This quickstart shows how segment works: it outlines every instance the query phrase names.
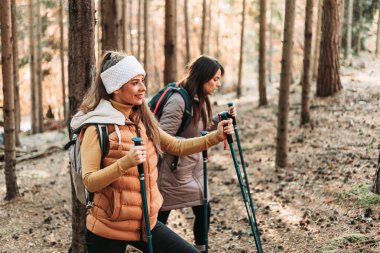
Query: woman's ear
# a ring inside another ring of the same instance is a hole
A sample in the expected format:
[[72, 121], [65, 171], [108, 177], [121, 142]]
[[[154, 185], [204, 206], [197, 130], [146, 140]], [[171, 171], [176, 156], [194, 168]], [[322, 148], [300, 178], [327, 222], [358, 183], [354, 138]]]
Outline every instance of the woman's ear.
[[115, 90], [113, 93], [113, 95], [117, 95], [120, 94], [121, 90], [122, 89], [117, 89], [119, 90]]

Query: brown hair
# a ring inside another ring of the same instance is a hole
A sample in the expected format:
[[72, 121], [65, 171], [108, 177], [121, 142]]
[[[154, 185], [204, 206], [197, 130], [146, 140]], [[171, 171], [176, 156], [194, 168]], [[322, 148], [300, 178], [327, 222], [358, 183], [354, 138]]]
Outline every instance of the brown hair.
[[[79, 108], [79, 110], [86, 114], [87, 113], [94, 110], [98, 106], [99, 102], [103, 99], [108, 101], [113, 98], [113, 95], [107, 93], [101, 78], [100, 77], [100, 73], [115, 65], [124, 58], [126, 54], [120, 52], [112, 51], [107, 51], [104, 55], [100, 64], [98, 73], [95, 80], [89, 89], [86, 93], [82, 102]], [[148, 138], [152, 141], [155, 147], [158, 154], [163, 153], [160, 147], [158, 122], [157, 121], [144, 100], [142, 105], [137, 105], [132, 108], [132, 113], [130, 119], [134, 124], [138, 125], [141, 120], [146, 129]]]

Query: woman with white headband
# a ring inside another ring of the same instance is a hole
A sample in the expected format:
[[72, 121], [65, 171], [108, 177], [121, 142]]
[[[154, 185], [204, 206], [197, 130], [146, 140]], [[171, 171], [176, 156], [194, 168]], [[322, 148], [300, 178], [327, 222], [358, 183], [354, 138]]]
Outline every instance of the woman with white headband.
[[[199, 251], [163, 224], [157, 220], [158, 211], [161, 207], [163, 200], [157, 186], [157, 166], [158, 154], [165, 153], [181, 156], [199, 152], [224, 140], [224, 133], [233, 134], [233, 128], [229, 120], [219, 122], [217, 130], [203, 137], [181, 140], [171, 136], [160, 129], [155, 119], [145, 102], [145, 96], [146, 88], [144, 84], [145, 72], [140, 63], [132, 56], [127, 56], [117, 52], [109, 52], [104, 55], [100, 68], [100, 73], [85, 96], [79, 111], [73, 118], [70, 126], [74, 129], [82, 128], [80, 136], [81, 140], [81, 156], [84, 184], [89, 191], [94, 193], [94, 203], [87, 216], [86, 221], [87, 232], [86, 239], [88, 253], [124, 253], [128, 244], [144, 252], [148, 252], [147, 238], [144, 224], [141, 191], [138, 175], [137, 165], [143, 162], [144, 168], [146, 192], [153, 246], [154, 252], [171, 253], [177, 252], [190, 253]], [[109, 132], [109, 153], [102, 158], [102, 153], [95, 124], [106, 124]], [[132, 138], [139, 136], [143, 139], [143, 146], [133, 146]]]

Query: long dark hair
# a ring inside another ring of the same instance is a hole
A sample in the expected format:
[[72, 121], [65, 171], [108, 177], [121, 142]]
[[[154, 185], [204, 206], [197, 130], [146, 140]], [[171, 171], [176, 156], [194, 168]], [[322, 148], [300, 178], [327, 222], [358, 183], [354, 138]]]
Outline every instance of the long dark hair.
[[[192, 61], [186, 68], [187, 72], [185, 77], [181, 80], [179, 85], [183, 87], [188, 93], [192, 102], [193, 117], [193, 121], [195, 124], [201, 119], [202, 119], [204, 126], [207, 127], [212, 117], [212, 111], [210, 101], [208, 96], [204, 92], [203, 86], [214, 77], [218, 70], [221, 70], [222, 77], [224, 74], [224, 69], [222, 65], [215, 59], [209, 56], [202, 55]], [[197, 96], [199, 103], [193, 99]]]
[[[99, 67], [99, 70], [95, 81], [94, 81], [84, 97], [83, 101], [79, 108], [83, 113], [87, 113], [93, 110], [98, 106], [99, 102], [103, 99], [108, 101], [113, 98], [113, 94], [107, 94], [106, 90], [102, 81], [100, 77], [100, 73], [115, 65], [120, 61], [126, 57], [127, 55], [121, 52], [111, 51], [107, 51], [104, 55]], [[158, 125], [157, 121], [151, 112], [144, 99], [142, 105], [132, 107], [132, 112], [130, 120], [137, 125], [141, 121], [146, 129], [148, 138], [152, 141], [156, 149], [157, 153], [161, 154], [162, 152], [160, 146]]]

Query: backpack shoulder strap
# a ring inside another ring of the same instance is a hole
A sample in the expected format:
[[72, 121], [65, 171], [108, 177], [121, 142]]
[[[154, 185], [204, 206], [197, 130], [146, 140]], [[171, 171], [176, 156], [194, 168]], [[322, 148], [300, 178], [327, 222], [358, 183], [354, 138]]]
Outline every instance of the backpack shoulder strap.
[[182, 121], [180, 126], [177, 132], [177, 135], [186, 129], [186, 128], [189, 124], [191, 120], [192, 115], [191, 106], [190, 97], [185, 89], [179, 87], [175, 89], [182, 97], [184, 101], [185, 105], [185, 109], [183, 115]]
[[108, 131], [108, 127], [105, 125], [98, 124], [97, 123], [96, 128], [98, 134], [98, 138], [100, 146], [102, 153], [102, 159], [108, 154], [109, 150], [109, 144]]

